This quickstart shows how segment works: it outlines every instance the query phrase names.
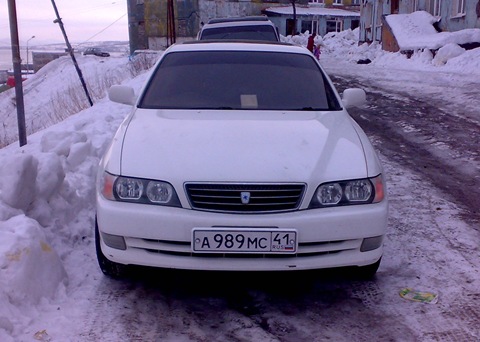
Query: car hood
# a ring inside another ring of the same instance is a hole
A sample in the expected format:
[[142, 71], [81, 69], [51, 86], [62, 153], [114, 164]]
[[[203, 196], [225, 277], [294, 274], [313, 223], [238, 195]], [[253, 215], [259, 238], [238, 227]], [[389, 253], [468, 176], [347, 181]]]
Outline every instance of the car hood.
[[310, 112], [212, 111], [148, 110], [138, 108], [128, 124], [123, 141], [120, 166], [122, 175], [167, 181], [179, 185], [189, 181], [222, 182], [299, 182], [306, 183], [366, 177], [367, 171], [364, 151], [351, 119], [346, 112]]

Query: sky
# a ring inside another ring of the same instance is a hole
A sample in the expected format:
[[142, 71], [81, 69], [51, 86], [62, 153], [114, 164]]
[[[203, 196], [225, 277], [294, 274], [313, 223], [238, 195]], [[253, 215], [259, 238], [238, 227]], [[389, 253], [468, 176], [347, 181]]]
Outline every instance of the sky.
[[[89, 84], [95, 85], [95, 105], [74, 114], [78, 81], [71, 60], [67, 57], [53, 61], [24, 82], [25, 103], [29, 133], [27, 145], [20, 148], [15, 140], [16, 130], [15, 108], [12, 104], [13, 89], [0, 94], [0, 116], [4, 124], [0, 136], [12, 144], [0, 149], [0, 319], [0, 341], [65, 341], [77, 339], [90, 328], [91, 340], [117, 341], [126, 339], [115, 318], [124, 307], [122, 300], [129, 300], [129, 290], [107, 298], [108, 304], [97, 302], [111, 288], [121, 286], [105, 280], [96, 264], [93, 240], [95, 178], [98, 162], [116, 130], [130, 110], [129, 106], [112, 103], [104, 96], [108, 83], [129, 85], [138, 91], [146, 79], [148, 72], [132, 78], [127, 57], [98, 58], [93, 56], [79, 56], [78, 61]], [[440, 312], [449, 312], [449, 303], [477, 292], [480, 281], [478, 258], [474, 259], [479, 233], [458, 219], [458, 209], [425, 181], [393, 161], [383, 160], [389, 179], [389, 197], [423, 208], [420, 214], [412, 210], [401, 212], [392, 200], [391, 219], [408, 227], [422, 227], [422, 232], [406, 243], [387, 236], [385, 257], [379, 270], [379, 283], [387, 290], [381, 293], [383, 303], [389, 303], [392, 308], [390, 314], [397, 320], [405, 320], [413, 331], [423, 332], [461, 323], [454, 315], [448, 322], [439, 320]], [[480, 83], [480, 48], [462, 52], [448, 44], [437, 59], [424, 53], [416, 54], [410, 59], [399, 53], [387, 53], [375, 46], [357, 46], [358, 32], [346, 31], [316, 40], [323, 45], [320, 61], [327, 69], [367, 78], [373, 75], [392, 75], [391, 87], [421, 91], [433, 97], [443, 95], [436, 90], [439, 81], [453, 85], [463, 82]], [[398, 296], [398, 290], [407, 285], [440, 292], [439, 304], [435, 306], [413, 306]], [[158, 322], [168, 321], [165, 325], [177, 326], [175, 322], [188, 320], [192, 327], [189, 332], [192, 340], [199, 340], [204, 327], [195, 325], [188, 312], [177, 302], [165, 309], [172, 318], [158, 317]], [[443, 263], [441, 271], [417, 258], [413, 277], [408, 271], [414, 266], [397, 264], [422, 250], [430, 261], [435, 258]], [[471, 252], [460, 253], [458, 248], [437, 245], [447, 234], [456, 234], [455, 242]], [[462, 107], [473, 101], [463, 97], [460, 92], [449, 98]], [[190, 341], [181, 332], [171, 331], [173, 341]], [[289, 40], [305, 46], [308, 36], [302, 35]], [[460, 289], [457, 283], [466, 273], [471, 280]], [[367, 65], [359, 65], [354, 62], [367, 56], [373, 61]], [[253, 340], [265, 340], [258, 331], [251, 330]], [[385, 277], [386, 271], [400, 269], [394, 276]], [[423, 218], [430, 213], [436, 215], [428, 218], [426, 225]], [[65, 117], [56, 116], [72, 109]], [[95, 321], [104, 317], [97, 327]], [[426, 208], [427, 203], [437, 209]], [[399, 232], [390, 232], [396, 238]], [[441, 231], [437, 236], [429, 235]], [[142, 323], [146, 316], [138, 319]], [[238, 331], [249, 331], [247, 327]]]
[[[128, 41], [127, 5], [126, 1], [118, 0], [56, 0], [55, 2], [69, 39], [73, 43], [81, 43], [87, 41], [102, 41], [113, 40]], [[29, 45], [63, 42], [63, 36], [58, 24], [52, 23], [56, 17], [51, 0], [16, 0], [16, 6], [20, 46], [26, 45], [27, 40], [35, 35], [35, 39], [29, 41]], [[10, 29], [8, 1], [2, 1], [0, 8], [0, 45], [10, 44]]]

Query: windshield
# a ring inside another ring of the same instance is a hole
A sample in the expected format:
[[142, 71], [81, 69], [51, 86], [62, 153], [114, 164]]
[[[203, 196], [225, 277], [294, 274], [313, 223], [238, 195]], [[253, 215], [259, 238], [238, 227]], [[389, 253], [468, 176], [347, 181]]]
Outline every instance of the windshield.
[[275, 31], [274, 27], [267, 25], [253, 25], [251, 26], [238, 26], [224, 27], [212, 28], [204, 29], [201, 34], [200, 40], [219, 39], [229, 39], [250, 40], [279, 41]]
[[140, 108], [161, 109], [237, 109], [262, 110], [340, 110], [341, 108], [331, 88], [313, 57], [303, 54], [268, 52], [230, 51], [191, 51], [169, 53], [158, 66], [148, 84], [139, 105]]

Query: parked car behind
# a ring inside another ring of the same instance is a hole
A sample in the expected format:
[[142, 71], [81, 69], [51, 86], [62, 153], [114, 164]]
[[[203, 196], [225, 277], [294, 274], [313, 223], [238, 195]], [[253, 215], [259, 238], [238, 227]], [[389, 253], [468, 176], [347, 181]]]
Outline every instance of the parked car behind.
[[283, 271], [355, 266], [366, 276], [374, 275], [380, 263], [387, 220], [387, 206], [383, 169], [366, 135], [347, 113], [346, 108], [365, 102], [365, 92], [360, 89], [348, 89], [340, 96], [318, 62], [309, 51], [301, 47], [277, 43], [267, 44], [252, 42], [193, 42], [173, 45], [163, 53], [138, 98], [128, 86], [113, 86], [108, 95], [112, 101], [133, 106], [131, 113], [119, 128], [99, 166], [97, 196], [96, 246], [99, 264], [105, 275], [120, 276], [127, 265], [144, 265], [164, 268], [245, 271]]
[[102, 50], [103, 49], [97, 48], [88, 48], [82, 53], [85, 55], [93, 55], [101, 57], [108, 57], [111, 55], [107, 52]]
[[198, 34], [198, 39], [201, 40], [223, 39], [232, 40], [236, 39], [245, 40], [276, 41], [280, 41], [279, 35], [275, 26], [266, 16], [250, 16], [248, 17], [216, 18], [209, 20], [207, 24], [204, 25]]

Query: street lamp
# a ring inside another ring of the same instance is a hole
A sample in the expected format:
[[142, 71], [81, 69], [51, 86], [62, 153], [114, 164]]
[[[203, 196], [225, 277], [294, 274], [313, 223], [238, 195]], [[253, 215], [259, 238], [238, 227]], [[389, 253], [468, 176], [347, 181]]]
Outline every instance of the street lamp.
[[26, 45], [27, 61], [27, 76], [29, 73], [29, 50], [28, 45], [30, 40], [34, 38], [35, 38], [34, 34], [32, 37], [28, 39]]

